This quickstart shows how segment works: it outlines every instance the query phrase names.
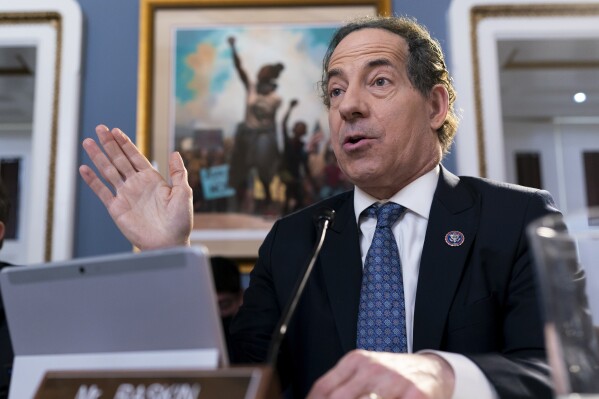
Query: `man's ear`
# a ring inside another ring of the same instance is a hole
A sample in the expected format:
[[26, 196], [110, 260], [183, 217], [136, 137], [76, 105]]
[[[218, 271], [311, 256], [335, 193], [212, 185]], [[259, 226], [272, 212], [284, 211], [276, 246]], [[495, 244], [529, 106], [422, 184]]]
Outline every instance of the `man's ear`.
[[442, 84], [436, 84], [431, 90], [428, 101], [429, 105], [429, 115], [431, 127], [433, 130], [437, 130], [442, 126], [446, 119], [447, 114], [449, 105], [449, 95], [447, 89]]
[[4, 237], [6, 229], [5, 226], [6, 225], [2, 222], [0, 222], [0, 241], [2, 241]]

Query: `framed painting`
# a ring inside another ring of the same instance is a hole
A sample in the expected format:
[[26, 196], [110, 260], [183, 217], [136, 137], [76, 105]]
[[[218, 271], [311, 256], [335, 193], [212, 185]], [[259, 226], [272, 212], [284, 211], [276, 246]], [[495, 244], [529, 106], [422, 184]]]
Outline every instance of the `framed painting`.
[[321, 80], [322, 59], [334, 31], [345, 21], [360, 16], [390, 13], [390, 0], [325, 1], [321, 0], [224, 1], [196, 0], [141, 0], [141, 11], [137, 143], [162, 174], [167, 177], [167, 155], [175, 150], [181, 153], [189, 173], [189, 181], [194, 193], [194, 225], [191, 242], [207, 246], [211, 253], [238, 258], [251, 258], [257, 256], [258, 247], [277, 218], [349, 187], [329, 148], [327, 115], [319, 94], [317, 82]]
[[0, 106], [0, 174], [11, 203], [7, 232], [0, 256], [3, 261], [18, 264], [26, 264], [68, 259], [72, 257], [77, 149], [79, 105], [78, 101], [81, 57], [82, 17], [78, 2], [71, 0], [50, 3], [44, 0], [24, 0], [17, 2], [4, 2], [0, 4], [0, 92], [4, 94]]

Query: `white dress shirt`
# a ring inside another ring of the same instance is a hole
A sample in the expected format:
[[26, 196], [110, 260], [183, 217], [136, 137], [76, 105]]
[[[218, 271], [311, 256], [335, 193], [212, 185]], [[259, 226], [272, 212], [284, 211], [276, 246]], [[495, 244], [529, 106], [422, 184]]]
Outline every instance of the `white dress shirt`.
[[[401, 205], [407, 209], [392, 227], [399, 251], [402, 270], [404, 290], [407, 342], [408, 352], [412, 353], [413, 343], [413, 324], [416, 293], [420, 263], [431, 206], [439, 175], [440, 167], [438, 166], [408, 185], [388, 199], [378, 200], [355, 186], [354, 205], [355, 215], [360, 231], [360, 246], [363, 266], [376, 228], [376, 219], [361, 215], [363, 211], [374, 203], [390, 201]], [[455, 387], [452, 399], [494, 399], [499, 398], [494, 389], [482, 372], [472, 361], [460, 354], [427, 350], [419, 353], [427, 352], [436, 354], [442, 357], [452, 366], [455, 376]]]

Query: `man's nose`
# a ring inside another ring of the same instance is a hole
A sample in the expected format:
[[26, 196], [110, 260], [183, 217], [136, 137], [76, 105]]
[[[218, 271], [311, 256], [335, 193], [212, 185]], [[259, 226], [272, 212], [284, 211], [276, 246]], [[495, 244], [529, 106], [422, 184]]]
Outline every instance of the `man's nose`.
[[351, 121], [358, 118], [363, 118], [367, 116], [368, 112], [368, 105], [365, 99], [364, 92], [363, 94], [359, 88], [355, 86], [353, 87], [348, 87], [342, 97], [339, 106], [339, 111], [342, 118], [346, 121]]

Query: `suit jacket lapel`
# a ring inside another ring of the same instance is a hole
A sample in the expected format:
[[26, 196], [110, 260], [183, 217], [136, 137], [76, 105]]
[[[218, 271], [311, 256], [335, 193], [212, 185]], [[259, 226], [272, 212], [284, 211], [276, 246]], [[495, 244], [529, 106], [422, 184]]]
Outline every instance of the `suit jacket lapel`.
[[324, 243], [320, 256], [320, 265], [317, 265], [321, 271], [325, 281], [328, 295], [342, 347], [345, 352], [355, 349], [356, 345], [357, 318], [362, 275], [362, 268], [359, 241], [359, 234], [354, 212], [353, 194], [347, 196], [345, 200], [335, 209], [336, 213], [335, 221]]
[[[473, 193], [461, 184], [459, 178], [441, 167], [441, 172], [431, 208], [420, 266], [415, 305], [413, 339], [413, 351], [424, 349], [441, 349], [443, 333], [446, 327], [447, 315], [462, 274], [472, 244], [475, 238], [478, 223], [480, 203]], [[451, 231], [457, 231], [462, 233], [464, 237], [463, 243], [458, 246], [449, 246], [445, 240], [446, 234]]]

